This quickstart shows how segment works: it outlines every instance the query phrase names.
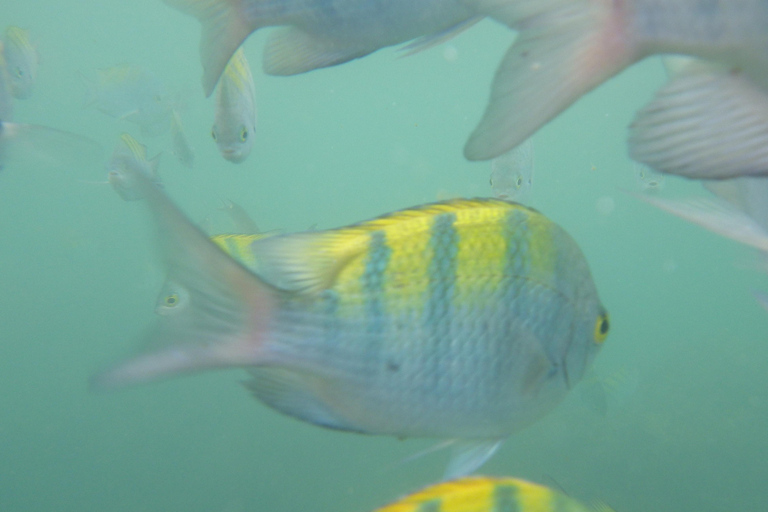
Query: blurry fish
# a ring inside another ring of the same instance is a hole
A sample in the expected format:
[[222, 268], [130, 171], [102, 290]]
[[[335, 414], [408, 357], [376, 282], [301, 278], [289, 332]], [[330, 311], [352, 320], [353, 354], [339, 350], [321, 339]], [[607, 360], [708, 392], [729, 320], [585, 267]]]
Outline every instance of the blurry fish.
[[386, 506], [377, 509], [373, 512], [596, 512], [608, 512], [613, 510], [603, 502], [592, 506], [583, 505], [562, 492], [537, 484], [510, 477], [487, 477], [479, 476], [462, 478], [457, 480], [432, 485], [402, 498]]
[[9, 164], [20, 163], [31, 163], [48, 165], [85, 166], [94, 164], [102, 158], [102, 148], [100, 144], [86, 137], [44, 126], [0, 121], [0, 170]]
[[222, 156], [233, 163], [241, 163], [250, 153], [255, 140], [256, 113], [255, 94], [255, 88], [250, 68], [241, 47], [235, 53], [230, 60], [219, 83], [216, 96], [215, 122], [212, 128], [212, 136]]
[[189, 168], [193, 168], [194, 164], [194, 153], [188, 142], [183, 130], [179, 114], [176, 110], [173, 109], [171, 119], [171, 132], [173, 149], [172, 152], [179, 162]]
[[167, 132], [170, 126], [174, 102], [161, 82], [151, 73], [137, 66], [131, 65], [121, 65], [99, 70], [95, 82], [83, 77], [86, 88], [85, 106], [94, 106], [100, 111], [112, 117], [127, 120], [140, 126], [144, 135], [155, 136]]
[[480, 18], [460, 0], [389, 0], [385, 2], [366, 0], [350, 0], [331, 4], [324, 0], [164, 0], [170, 5], [199, 19], [202, 25], [201, 58], [203, 65], [203, 86], [206, 96], [210, 95], [230, 58], [252, 32], [265, 26], [287, 26], [270, 34], [264, 53], [263, 66], [266, 73], [273, 75], [291, 75], [340, 64], [365, 56], [381, 48], [420, 38], [407, 47], [410, 52], [431, 46], [435, 41], [442, 41], [471, 26]]
[[253, 262], [235, 260], [188, 221], [163, 192], [142, 174], [136, 177], [155, 219], [170, 281], [179, 285], [189, 294], [188, 305], [178, 314], [161, 316], [149, 340], [149, 349], [95, 377], [94, 384], [102, 388], [116, 388], [203, 369], [237, 367], [248, 368], [253, 378], [247, 385], [259, 400], [285, 414], [327, 428], [381, 435], [461, 439], [447, 472], [449, 476], [472, 471], [490, 457], [507, 436], [539, 419], [555, 406], [581, 378], [606, 338], [609, 327], [608, 315], [600, 303], [585, 258], [571, 237], [543, 215], [520, 205], [497, 200], [458, 200], [412, 208], [344, 228], [266, 237], [248, 244], [246, 254]]
[[234, 223], [235, 231], [239, 233], [250, 234], [260, 234], [260, 229], [248, 214], [243, 207], [231, 200], [225, 200], [223, 206], [218, 209], [227, 213]]
[[492, 170], [490, 182], [495, 197], [518, 202], [528, 204], [531, 192], [534, 166], [534, 152], [532, 139], [528, 139], [523, 144], [492, 160], [491, 165]]
[[26, 99], [31, 95], [37, 78], [39, 58], [36, 46], [31, 42], [28, 31], [14, 26], [8, 26], [3, 37], [3, 54], [6, 68], [10, 81], [10, 90], [13, 97], [19, 99]]
[[762, 307], [768, 311], [768, 294], [764, 292], [754, 290], [753, 294], [758, 302]]
[[672, 79], [637, 116], [630, 130], [630, 152], [633, 158], [660, 171], [700, 178], [721, 178], [768, 172], [768, 131], [760, 128], [768, 125], [768, 4], [765, 0], [712, 1], [708, 0], [630, 0], [616, 1], [592, 0], [464, 0], [466, 4], [520, 32], [497, 71], [486, 112], [465, 147], [465, 156], [471, 160], [491, 159], [518, 145], [586, 93], [634, 63], [650, 55], [664, 53], [685, 54], [717, 62], [706, 71], [692, 69]]
[[644, 165], [635, 162], [633, 165], [633, 171], [639, 191], [645, 193], [656, 193], [663, 190], [665, 176]]
[[13, 120], [13, 99], [11, 92], [10, 78], [7, 71], [2, 49], [3, 47], [2, 41], [0, 41], [0, 122], [5, 121], [5, 122]]
[[133, 201], [143, 199], [142, 189], [138, 183], [137, 174], [141, 174], [149, 178], [155, 186], [162, 186], [158, 172], [159, 154], [148, 161], [146, 147], [130, 135], [124, 132], [120, 137], [108, 165], [108, 181], [124, 201]]

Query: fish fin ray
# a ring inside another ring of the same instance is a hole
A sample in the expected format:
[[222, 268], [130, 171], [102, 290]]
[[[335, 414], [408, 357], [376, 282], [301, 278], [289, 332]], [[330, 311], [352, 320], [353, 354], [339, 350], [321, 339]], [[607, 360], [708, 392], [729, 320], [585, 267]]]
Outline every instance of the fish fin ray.
[[303, 73], [317, 69], [337, 65], [370, 54], [374, 49], [367, 47], [350, 47], [332, 39], [318, 37], [294, 27], [287, 27], [275, 30], [271, 33], [264, 50], [263, 67], [266, 74], [278, 76], [285, 76]]
[[486, 160], [501, 155], [524, 141], [583, 95], [631, 63], [635, 58], [629, 41], [619, 42], [611, 39], [610, 7], [605, 7], [602, 2], [540, 2], [544, 4], [556, 4], [551, 12], [539, 13], [540, 8], [530, 2], [513, 2], [509, 8], [494, 6], [500, 2], [491, 1], [488, 13], [520, 33], [503, 58], [492, 83], [490, 98], [484, 115], [465, 145], [464, 154], [468, 160]]
[[145, 348], [137, 355], [95, 376], [91, 382], [97, 388], [115, 388], [149, 381], [179, 373], [212, 368], [236, 367], [263, 364], [268, 357], [265, 349], [267, 321], [274, 306], [275, 291], [214, 244], [198, 227], [194, 226], [149, 177], [140, 172], [134, 172], [136, 182], [150, 210], [157, 229], [157, 238], [168, 272], [168, 280], [181, 288], [186, 297], [185, 306], [158, 319], [146, 338]]
[[630, 127], [629, 146], [631, 158], [663, 172], [699, 179], [721, 179], [747, 175], [768, 175], [768, 96], [746, 76], [716, 67], [695, 63], [686, 67], [688, 72], [677, 72], [669, 82], [657, 92], [653, 100], [638, 112]]
[[452, 480], [470, 474], [479, 468], [492, 457], [502, 444], [503, 440], [494, 439], [490, 440], [458, 440], [452, 447], [451, 459], [443, 477], [444, 480]]

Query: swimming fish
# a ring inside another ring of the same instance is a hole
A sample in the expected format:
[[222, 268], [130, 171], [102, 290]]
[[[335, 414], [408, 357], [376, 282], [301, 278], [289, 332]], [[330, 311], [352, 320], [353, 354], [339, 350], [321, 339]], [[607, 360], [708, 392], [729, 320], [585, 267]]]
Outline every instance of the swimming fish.
[[212, 128], [212, 136], [222, 156], [233, 163], [241, 163], [250, 153], [255, 140], [256, 111], [255, 98], [255, 88], [251, 72], [242, 48], [239, 48], [230, 60], [218, 85], [216, 96], [215, 122]]
[[180, 116], [174, 108], [171, 115], [171, 124], [172, 152], [179, 162], [183, 164], [186, 167], [193, 168], [195, 155], [185, 135], [181, 121]]
[[765, 174], [768, 170], [768, 131], [758, 128], [768, 126], [768, 2], [764, 0], [739, 0], [723, 1], [701, 0], [465, 0], [466, 5], [520, 32], [506, 54], [496, 74], [485, 114], [465, 146], [465, 156], [471, 160], [491, 159], [515, 147], [589, 91], [639, 60], [654, 54], [684, 54], [708, 60], [715, 64], [706, 71], [693, 69], [674, 77], [634, 119], [630, 132], [630, 155], [636, 160], [664, 172], [699, 178], [724, 178], [747, 174]]
[[0, 121], [12, 121], [14, 112], [13, 98], [11, 92], [10, 78], [6, 68], [2, 50], [3, 46], [2, 41], [0, 41]]
[[480, 18], [460, 0], [388, 0], [384, 2], [368, 0], [350, 0], [330, 3], [326, 0], [164, 0], [167, 4], [199, 19], [202, 25], [201, 58], [203, 65], [203, 86], [206, 97], [211, 94], [231, 56], [249, 35], [257, 29], [268, 26], [285, 26], [270, 34], [264, 51], [263, 66], [265, 72], [272, 75], [291, 75], [340, 64], [365, 56], [381, 48], [420, 38], [415, 44], [408, 45], [409, 50], [430, 46], [435, 40], [440, 41], [471, 26]]
[[496, 158], [491, 161], [492, 172], [490, 182], [495, 197], [527, 204], [531, 193], [534, 164], [534, 154], [533, 141], [529, 139], [519, 146]]
[[126, 64], [99, 70], [95, 82], [83, 77], [86, 90], [85, 107], [94, 106], [103, 113], [115, 118], [128, 120], [140, 126], [143, 134], [147, 136], [156, 136], [167, 132], [171, 125], [171, 117], [174, 106], [174, 102], [159, 79], [153, 74], [138, 66]]
[[537, 484], [511, 477], [468, 477], [432, 485], [404, 497], [390, 504], [375, 510], [374, 512], [529, 512], [608, 512], [613, 511], [609, 506], [601, 502], [591, 506], [586, 506], [562, 492]]
[[664, 189], [664, 184], [665, 176], [644, 165], [634, 162], [633, 165], [633, 172], [637, 186], [640, 192], [654, 194]]
[[261, 232], [258, 226], [242, 206], [230, 200], [225, 200], [223, 205], [217, 209], [227, 213], [232, 220], [236, 232], [246, 234], [260, 234]]
[[466, 473], [481, 465], [508, 435], [539, 419], [555, 406], [580, 379], [605, 340], [609, 327], [608, 315], [601, 304], [584, 255], [567, 232], [533, 209], [500, 200], [456, 200], [408, 209], [344, 228], [265, 237], [250, 244], [254, 267], [231, 257], [194, 226], [144, 173], [135, 175], [155, 221], [169, 279], [189, 293], [188, 306], [177, 314], [160, 316], [144, 352], [94, 377], [94, 386], [114, 388], [203, 369], [237, 367], [248, 369], [253, 377], [247, 386], [259, 400], [285, 414], [327, 428], [381, 435], [461, 439], [447, 475]]
[[158, 172], [160, 154], [151, 159], [147, 159], [147, 147], [140, 143], [128, 133], [122, 133], [108, 164], [108, 181], [121, 198], [126, 201], [136, 201], [144, 198], [136, 177], [138, 173], [148, 177], [156, 186], [161, 186], [161, 181]]
[[87, 137], [45, 126], [30, 124], [8, 122], [0, 120], [0, 170], [10, 164], [23, 163], [33, 163], [37, 165], [48, 165], [85, 166], [94, 164], [102, 159], [102, 148], [99, 143]]
[[39, 58], [36, 46], [31, 41], [28, 31], [15, 26], [8, 26], [4, 32], [2, 49], [5, 62], [5, 66], [10, 82], [10, 90], [13, 97], [17, 99], [26, 99], [31, 95], [37, 78]]

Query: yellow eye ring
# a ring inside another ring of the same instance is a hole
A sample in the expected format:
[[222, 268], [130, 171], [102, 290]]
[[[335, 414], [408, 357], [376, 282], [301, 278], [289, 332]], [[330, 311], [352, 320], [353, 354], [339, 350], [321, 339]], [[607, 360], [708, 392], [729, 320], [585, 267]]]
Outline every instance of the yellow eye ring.
[[243, 127], [242, 128], [240, 134], [240, 138], [241, 142], [245, 142], [247, 140], [248, 136], [248, 132], [247, 128]]
[[594, 337], [594, 341], [599, 344], [603, 343], [607, 336], [610, 328], [609, 314], [603, 313], [599, 315], [595, 324]]
[[177, 306], [179, 302], [179, 298], [178, 294], [172, 294], [170, 295], [169, 295], [164, 298], [164, 302], [165, 306], [169, 307], [173, 307]]

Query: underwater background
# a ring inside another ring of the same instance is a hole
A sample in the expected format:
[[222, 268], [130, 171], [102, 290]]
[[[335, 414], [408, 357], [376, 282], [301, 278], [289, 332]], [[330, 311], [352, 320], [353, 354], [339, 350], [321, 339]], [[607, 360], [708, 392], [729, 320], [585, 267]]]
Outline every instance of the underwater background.
[[[103, 164], [64, 165], [8, 164], [0, 179], [0, 511], [322, 511], [365, 512], [440, 478], [448, 458], [445, 450], [402, 462], [436, 441], [393, 439], [327, 431], [283, 416], [255, 401], [241, 385], [243, 371], [210, 372], [114, 393], [89, 392], [89, 375], [131, 351], [150, 323], [163, 276], [152, 247], [148, 217], [141, 202], [123, 202], [106, 184]], [[602, 300], [611, 315], [612, 329], [591, 373], [554, 412], [509, 440], [479, 473], [517, 476], [562, 489], [581, 500], [602, 499], [620, 512], [768, 510], [768, 371], [768, 316], [749, 291], [768, 288], [768, 281], [754, 252], [656, 210], [625, 192], [639, 190], [626, 149], [626, 128], [633, 115], [666, 79], [659, 58], [650, 58], [597, 89], [533, 136], [536, 157], [530, 203], [574, 236], [587, 257]], [[489, 163], [468, 163], [462, 156], [463, 143], [483, 112], [495, 68], [515, 35], [505, 28], [487, 20], [444, 44], [404, 59], [392, 48], [348, 64], [288, 78], [264, 76], [259, 65], [267, 29], [255, 33], [243, 45], [255, 78], [258, 114], [255, 148], [244, 164], [224, 162], [210, 136], [214, 105], [200, 91], [199, 23], [156, 0], [3, 1], [0, 22], [28, 28], [42, 58], [34, 96], [15, 103], [15, 121], [49, 126], [91, 137], [103, 145], [105, 163], [121, 132], [132, 133], [154, 153], [163, 152], [159, 170], [168, 193], [194, 221], [227, 225], [219, 206], [225, 198], [243, 206], [262, 230], [296, 231], [345, 225], [402, 208], [449, 197], [491, 196]], [[83, 75], [126, 62], [148, 69], [183, 99], [184, 129], [197, 158], [193, 169], [184, 168], [169, 152], [168, 137], [144, 137], [137, 126], [83, 107]], [[664, 194], [699, 192], [700, 184], [667, 177]], [[590, 391], [598, 382], [607, 398], [597, 405]]]

